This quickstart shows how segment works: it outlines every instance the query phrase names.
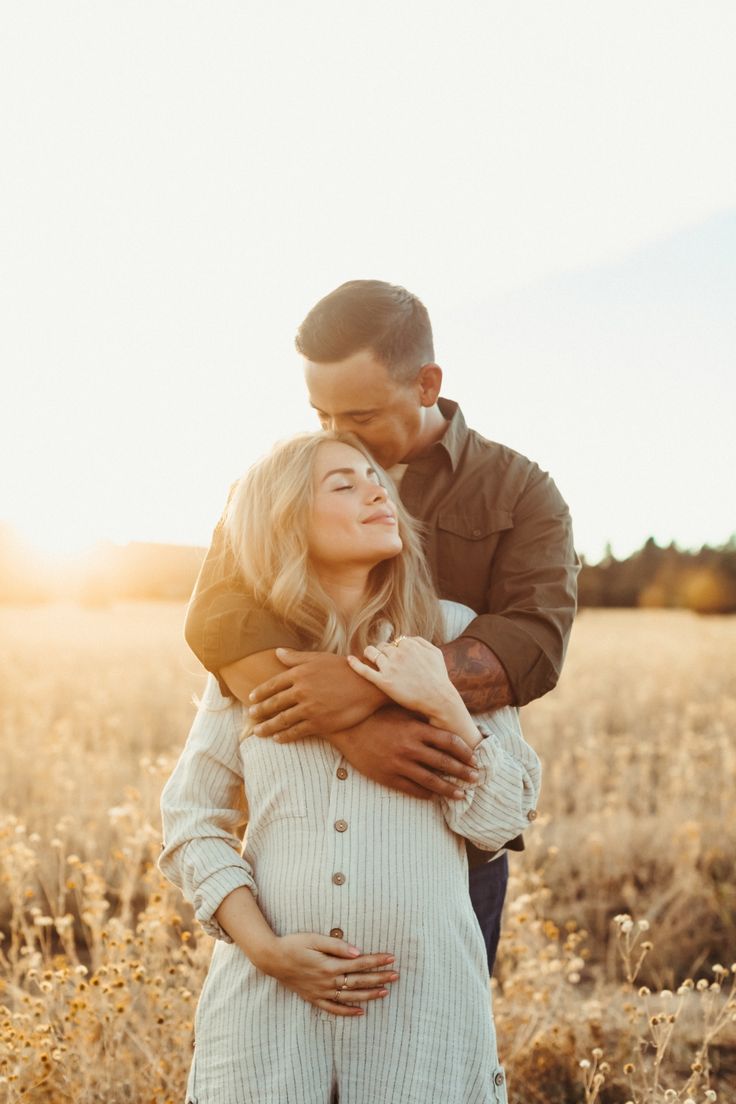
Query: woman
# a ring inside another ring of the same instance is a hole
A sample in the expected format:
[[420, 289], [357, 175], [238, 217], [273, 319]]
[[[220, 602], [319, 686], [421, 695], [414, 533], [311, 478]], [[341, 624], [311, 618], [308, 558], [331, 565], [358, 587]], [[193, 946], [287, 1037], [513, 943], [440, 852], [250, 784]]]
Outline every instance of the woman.
[[[460, 736], [475, 748], [477, 779], [461, 800], [420, 800], [387, 789], [358, 774], [327, 741], [313, 739], [283, 745], [252, 735], [242, 708], [222, 698], [213, 677], [179, 762], [162, 795], [165, 844], [160, 867], [193, 904], [198, 921], [218, 940], [197, 1012], [188, 1099], [203, 1104], [326, 1104], [338, 1098], [341, 1104], [487, 1104], [506, 1101], [503, 1071], [497, 1060], [483, 939], [469, 899], [464, 838], [493, 851], [526, 827], [539, 789], [539, 762], [521, 736], [515, 709], [472, 719], [448, 678], [441, 652], [430, 641], [457, 636], [474, 615], [464, 607], [436, 601], [411, 521], [357, 437], [315, 433], [284, 443], [243, 478], [230, 501], [229, 533], [245, 582], [261, 601], [300, 630], [313, 647], [346, 655], [352, 669], [375, 683], [397, 702]], [[248, 830], [242, 855], [240, 834], [247, 821]]]

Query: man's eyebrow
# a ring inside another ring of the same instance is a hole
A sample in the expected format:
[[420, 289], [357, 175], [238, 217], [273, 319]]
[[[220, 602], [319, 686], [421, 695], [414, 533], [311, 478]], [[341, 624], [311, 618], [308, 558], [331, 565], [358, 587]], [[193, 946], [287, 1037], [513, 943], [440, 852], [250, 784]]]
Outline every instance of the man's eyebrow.
[[[340, 412], [340, 416], [363, 416], [376, 413], [376, 408], [368, 408], [364, 409], [358, 409], [342, 411]], [[310, 402], [310, 406], [319, 414], [324, 414], [325, 412], [321, 411], [314, 403]]]
[[[321, 483], [331, 476], [336, 474], [347, 475], [356, 475], [356, 469], [348, 467], [344, 468], [333, 469], [327, 472], [322, 478]], [[367, 475], [375, 475], [377, 474], [374, 468], [367, 465], [366, 472]]]

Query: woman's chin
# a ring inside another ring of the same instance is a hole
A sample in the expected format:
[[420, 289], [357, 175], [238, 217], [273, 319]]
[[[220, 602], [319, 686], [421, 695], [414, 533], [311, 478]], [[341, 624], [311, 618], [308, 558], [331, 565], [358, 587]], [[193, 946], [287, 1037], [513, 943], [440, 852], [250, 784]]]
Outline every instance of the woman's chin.
[[403, 550], [403, 544], [399, 537], [397, 539], [386, 543], [384, 548], [376, 551], [376, 564], [387, 560], [392, 559], [401, 554]]

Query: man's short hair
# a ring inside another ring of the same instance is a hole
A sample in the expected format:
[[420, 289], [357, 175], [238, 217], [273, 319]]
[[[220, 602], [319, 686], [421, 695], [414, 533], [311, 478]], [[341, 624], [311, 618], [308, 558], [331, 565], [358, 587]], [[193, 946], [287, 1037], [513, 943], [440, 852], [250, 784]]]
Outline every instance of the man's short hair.
[[403, 382], [413, 379], [423, 364], [435, 362], [431, 324], [426, 308], [418, 298], [403, 287], [376, 280], [354, 280], [343, 284], [319, 301], [306, 316], [297, 333], [296, 348], [302, 356], [315, 363], [332, 363], [343, 360], [362, 350], [368, 350], [385, 366], [392, 377]]

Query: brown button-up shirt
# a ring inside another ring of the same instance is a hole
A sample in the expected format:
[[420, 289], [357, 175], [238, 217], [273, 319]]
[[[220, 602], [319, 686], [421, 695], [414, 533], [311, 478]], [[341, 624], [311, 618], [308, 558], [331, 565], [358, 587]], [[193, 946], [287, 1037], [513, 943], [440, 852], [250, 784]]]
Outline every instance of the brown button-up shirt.
[[[468, 429], [457, 403], [440, 399], [440, 407], [449, 424], [444, 435], [426, 454], [409, 462], [400, 485], [400, 497], [412, 515], [425, 525], [425, 550], [439, 596], [469, 605], [478, 615], [462, 634], [485, 642], [503, 663], [518, 706], [527, 703], [554, 688], [560, 674], [576, 606], [576, 582], [580, 564], [574, 550], [569, 510], [549, 475], [525, 457]], [[249, 654], [280, 646], [305, 647], [295, 631], [255, 603], [243, 589], [221, 519], [187, 610], [186, 640], [206, 668], [214, 673]]]

